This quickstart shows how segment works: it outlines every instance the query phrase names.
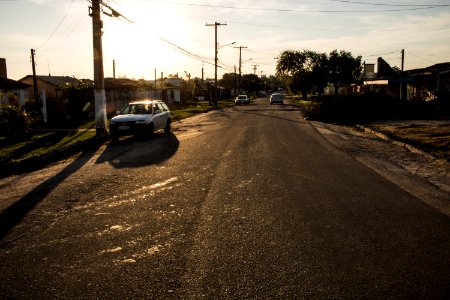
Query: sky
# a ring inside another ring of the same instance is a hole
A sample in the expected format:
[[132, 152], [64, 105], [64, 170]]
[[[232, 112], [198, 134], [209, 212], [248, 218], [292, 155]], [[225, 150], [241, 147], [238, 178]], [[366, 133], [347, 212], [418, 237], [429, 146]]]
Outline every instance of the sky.
[[[218, 75], [234, 72], [234, 67], [239, 68], [239, 57], [241, 52], [242, 74], [274, 75], [278, 55], [286, 50], [310, 50], [327, 53], [335, 49], [350, 51], [353, 56], [361, 56], [366, 63], [376, 63], [378, 57], [382, 57], [392, 66], [401, 67], [401, 50], [405, 50], [404, 70], [423, 68], [437, 63], [450, 62], [450, 0], [395, 1], [379, 0], [302, 0], [250, 0], [232, 1], [210, 0], [183, 0], [163, 1], [141, 0], [103, 0], [105, 13], [111, 13], [109, 7], [120, 13], [122, 17], [117, 18], [102, 14], [103, 26], [104, 77], [113, 77], [113, 61], [115, 61], [116, 77], [153, 80], [156, 72], [158, 77], [177, 74], [181, 77], [202, 77], [202, 68], [205, 78], [214, 78], [214, 55], [215, 33], [214, 26], [205, 26], [217, 22], [224, 25], [217, 26], [218, 56], [219, 62]], [[36, 71], [38, 75], [68, 76], [93, 79], [92, 19], [89, 15], [90, 0], [0, 0], [0, 58], [6, 58], [8, 78], [18, 80], [33, 73], [30, 58], [31, 48], [36, 50]]]

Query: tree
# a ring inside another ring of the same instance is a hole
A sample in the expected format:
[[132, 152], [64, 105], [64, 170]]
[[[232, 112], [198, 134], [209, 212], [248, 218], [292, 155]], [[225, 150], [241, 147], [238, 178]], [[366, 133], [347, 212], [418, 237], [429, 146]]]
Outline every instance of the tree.
[[262, 89], [262, 82], [260, 78], [257, 75], [253, 74], [244, 74], [246, 75], [242, 75], [241, 84], [241, 88], [247, 92], [248, 93], [255, 93]]
[[310, 50], [296, 51], [287, 50], [281, 54], [278, 60], [276, 69], [279, 75], [289, 75], [291, 80], [290, 85], [291, 90], [295, 93], [300, 91], [302, 95], [302, 98], [307, 99], [307, 93], [313, 90], [321, 94], [327, 83], [328, 76], [327, 67], [327, 56], [323, 53], [318, 53]]
[[329, 74], [328, 69], [328, 56], [324, 53], [317, 53], [311, 51], [309, 55], [310, 55], [311, 65], [311, 73], [310, 75], [311, 89], [319, 95], [319, 96], [323, 94], [324, 90], [328, 83]]
[[340, 87], [348, 86], [356, 81], [360, 75], [362, 70], [361, 60], [362, 56], [353, 57], [351, 53], [343, 50], [339, 51], [335, 50], [329, 54], [328, 60], [329, 82], [334, 84], [335, 90], [335, 94], [337, 98], [338, 94], [338, 91]]
[[236, 73], [225, 73], [222, 78], [223, 79], [219, 80], [219, 85], [226, 87], [230, 89], [234, 89], [236, 84]]

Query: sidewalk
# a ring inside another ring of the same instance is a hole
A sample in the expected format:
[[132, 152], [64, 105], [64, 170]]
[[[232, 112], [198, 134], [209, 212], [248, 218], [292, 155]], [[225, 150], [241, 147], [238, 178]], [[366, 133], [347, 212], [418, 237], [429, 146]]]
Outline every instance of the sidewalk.
[[436, 158], [414, 147], [407, 146], [403, 143], [398, 142], [391, 139], [386, 139], [381, 135], [371, 130], [365, 131], [350, 127], [324, 123], [315, 121], [309, 122], [330, 142], [343, 151], [409, 193], [415, 196], [434, 208], [450, 217], [450, 162]]

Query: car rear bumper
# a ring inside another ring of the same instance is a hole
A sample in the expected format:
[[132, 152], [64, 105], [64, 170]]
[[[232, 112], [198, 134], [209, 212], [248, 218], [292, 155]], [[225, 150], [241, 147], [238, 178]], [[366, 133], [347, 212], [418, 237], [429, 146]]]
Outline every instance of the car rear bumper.
[[120, 136], [125, 135], [129, 135], [142, 134], [148, 131], [149, 129], [149, 124], [124, 123], [118, 123], [114, 124], [110, 124], [109, 129], [111, 135]]

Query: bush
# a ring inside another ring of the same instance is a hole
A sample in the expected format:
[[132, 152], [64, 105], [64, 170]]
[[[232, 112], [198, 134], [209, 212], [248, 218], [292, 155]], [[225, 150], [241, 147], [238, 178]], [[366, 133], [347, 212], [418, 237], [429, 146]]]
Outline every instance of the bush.
[[22, 109], [17, 106], [13, 105], [2, 105], [0, 109], [0, 135], [9, 137], [18, 136], [24, 136], [28, 135], [31, 131], [31, 126], [32, 120], [31, 116]]
[[355, 95], [341, 96], [337, 98], [333, 96], [326, 96], [318, 98], [313, 105], [306, 107], [304, 113], [307, 118], [329, 122], [348, 123], [353, 123], [358, 122], [362, 123], [385, 119], [406, 119], [424, 119], [437, 117], [445, 112], [445, 106], [437, 101], [420, 101], [416, 99], [407, 101], [376, 94], [365, 94], [363, 95]]

